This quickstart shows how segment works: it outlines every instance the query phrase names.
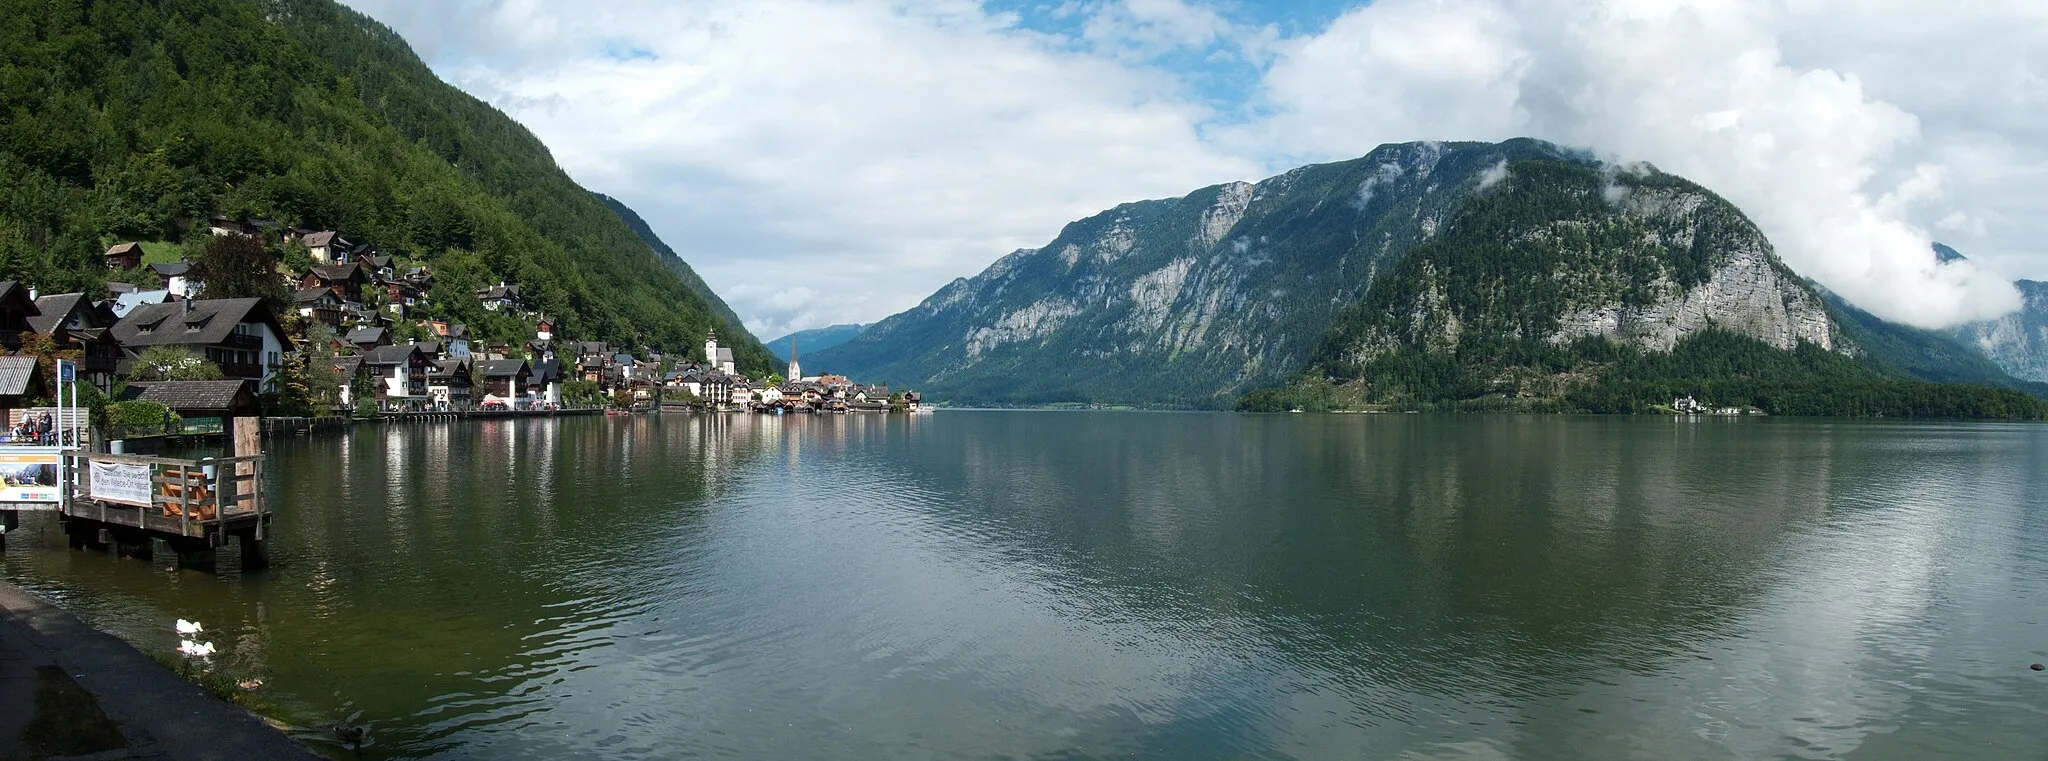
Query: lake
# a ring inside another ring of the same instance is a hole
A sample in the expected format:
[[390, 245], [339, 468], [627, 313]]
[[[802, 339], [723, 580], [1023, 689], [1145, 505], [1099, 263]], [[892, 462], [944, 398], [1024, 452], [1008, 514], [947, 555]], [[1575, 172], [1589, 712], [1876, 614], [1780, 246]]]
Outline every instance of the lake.
[[987, 758], [1838, 759], [2045, 758], [2048, 715], [2048, 637], [2048, 426], [1593, 417], [946, 411], [927, 416], [683, 416], [406, 424], [269, 440], [276, 567], [214, 576], [66, 548], [54, 520], [39, 515], [8, 539], [3, 574], [147, 650], [171, 652], [173, 619], [202, 620], [227, 672], [263, 680], [259, 696], [309, 741], [345, 758], [329, 727], [368, 724], [368, 758]]

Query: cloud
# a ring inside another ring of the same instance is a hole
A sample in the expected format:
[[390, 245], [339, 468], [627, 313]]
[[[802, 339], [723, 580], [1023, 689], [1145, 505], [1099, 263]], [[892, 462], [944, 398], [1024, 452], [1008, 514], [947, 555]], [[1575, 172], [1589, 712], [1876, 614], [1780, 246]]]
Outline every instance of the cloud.
[[[1128, 200], [1180, 195], [1198, 187], [1361, 154], [1384, 142], [1539, 137], [1688, 176], [1736, 202], [1768, 233], [1790, 265], [1881, 316], [1930, 327], [1987, 317], [2017, 306], [2010, 275], [2048, 276], [2048, 214], [2048, 119], [2048, 5], [1979, 0], [1517, 0], [1379, 0], [1303, 26], [1263, 6], [1193, 0], [1072, 0], [995, 10], [970, 0], [698, 0], [686, 3], [633, 0], [568, 5], [517, 0], [348, 0], [402, 32], [443, 76], [529, 125], [581, 183], [620, 198], [640, 212], [766, 338], [788, 328], [873, 320], [910, 306], [955, 277], [978, 271], [1007, 250], [1044, 244], [1064, 223]], [[1937, 267], [1928, 245], [1935, 233], [1970, 256], [1967, 267]]]
[[[1176, 78], [1030, 30], [968, 2], [618, 2], [589, 7], [515, 2], [410, 3], [393, 0], [355, 0], [355, 5], [418, 41], [439, 73], [532, 128], [576, 180], [633, 206], [766, 340], [787, 329], [875, 320], [912, 305], [954, 278], [978, 270], [1003, 252], [1050, 241], [1064, 223], [1135, 198], [1173, 196], [1220, 181], [1258, 176], [1263, 166], [1205, 143], [1196, 128], [1212, 114], [1183, 96]], [[1174, 40], [1198, 34], [1166, 6], [1146, 4], [1139, 15]]]
[[1484, 190], [1492, 187], [1509, 178], [1511, 172], [1504, 158], [1498, 163], [1484, 171], [1480, 175], [1477, 189]]
[[[1306, 160], [1358, 154], [1382, 142], [1422, 139], [1499, 139], [1525, 134], [1592, 148], [1616, 159], [1644, 160], [1697, 181], [1738, 203], [1766, 231], [1790, 265], [1883, 317], [1934, 328], [2011, 311], [2019, 302], [2005, 275], [1977, 267], [1939, 267], [1929, 249], [1935, 222], [1960, 212], [1950, 188], [1960, 175], [1978, 186], [2042, 166], [2048, 133], [2028, 141], [2029, 169], [1971, 154], [2011, 143], [1992, 139], [1926, 138], [1917, 114], [1874, 95], [1852, 65], [1879, 65], [1847, 54], [1857, 45], [1810, 32], [1824, 28], [1869, 42], [1918, 20], [1905, 3], [1737, 2], [1518, 0], [1384, 0], [1345, 14], [1322, 32], [1286, 42], [1263, 81], [1263, 96], [1276, 115], [1225, 138], [1242, 151], [1295, 154]], [[1942, 90], [1917, 91], [1939, 76], [1973, 81], [1955, 70], [1921, 75], [1892, 66], [1884, 76], [1921, 81], [1885, 90], [1929, 104]], [[1972, 121], [1992, 137], [2042, 129], [1985, 112]], [[2022, 66], [2012, 70], [2012, 99], [2038, 96]], [[1971, 38], [1958, 29], [1935, 42], [1967, 46]], [[1956, 222], [1947, 230], [1967, 235], [1977, 228]], [[1979, 25], [1998, 21], [1986, 4]]]

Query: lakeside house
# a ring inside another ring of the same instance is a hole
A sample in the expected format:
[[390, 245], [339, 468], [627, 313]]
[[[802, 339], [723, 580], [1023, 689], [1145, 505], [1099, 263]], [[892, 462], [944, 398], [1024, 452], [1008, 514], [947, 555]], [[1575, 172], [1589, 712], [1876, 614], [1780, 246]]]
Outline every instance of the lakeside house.
[[476, 374], [483, 386], [485, 402], [500, 402], [509, 407], [516, 407], [532, 373], [530, 365], [524, 359], [496, 359], [484, 361], [478, 364]]
[[444, 357], [432, 363], [427, 380], [427, 393], [432, 404], [441, 410], [470, 410], [473, 402], [473, 383], [471, 362], [467, 359], [448, 358]]
[[381, 407], [389, 409], [421, 409], [427, 404], [429, 363], [424, 353], [416, 346], [382, 345], [365, 354], [364, 364], [378, 382], [377, 400]]
[[118, 320], [109, 301], [85, 299], [82, 292], [39, 297], [34, 303], [36, 314], [28, 318], [32, 331], [50, 337], [55, 348], [60, 351], [75, 350], [81, 354], [74, 361], [78, 368], [79, 379], [105, 392], [111, 392], [122, 354], [120, 343], [111, 332]]
[[185, 348], [218, 366], [224, 378], [252, 380], [263, 393], [274, 392], [277, 372], [281, 368], [283, 354], [295, 345], [270, 309], [259, 298], [187, 300], [137, 306], [113, 325], [111, 331], [130, 360], [152, 345]]

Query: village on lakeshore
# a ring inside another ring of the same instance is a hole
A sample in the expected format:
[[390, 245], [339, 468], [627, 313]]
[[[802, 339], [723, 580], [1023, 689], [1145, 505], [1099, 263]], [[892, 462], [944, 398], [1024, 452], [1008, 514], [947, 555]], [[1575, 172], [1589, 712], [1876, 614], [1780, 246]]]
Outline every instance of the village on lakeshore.
[[[287, 228], [274, 222], [214, 215], [189, 247], [167, 246], [179, 254], [218, 244], [289, 253], [270, 257], [280, 298], [214, 297], [204, 266], [183, 256], [163, 262], [143, 243], [122, 242], [105, 249], [106, 292], [43, 294], [32, 284], [0, 279], [0, 408], [10, 429], [20, 427], [14, 417], [51, 399], [60, 360], [103, 402], [159, 401], [174, 384], [211, 382], [223, 407], [241, 393], [268, 417], [353, 418], [649, 411], [793, 413], [929, 412], [917, 391], [898, 392], [830, 373], [806, 375], [793, 354], [784, 373], [751, 378], [736, 366], [733, 349], [709, 330], [700, 352], [672, 353], [563, 335], [557, 320], [522, 298], [519, 286], [501, 281], [473, 289], [476, 304], [497, 329], [488, 337], [429, 308], [429, 294], [447, 295], [426, 263], [408, 262], [336, 231]], [[526, 334], [523, 341], [508, 337], [508, 324]], [[164, 411], [184, 414], [173, 402]]]

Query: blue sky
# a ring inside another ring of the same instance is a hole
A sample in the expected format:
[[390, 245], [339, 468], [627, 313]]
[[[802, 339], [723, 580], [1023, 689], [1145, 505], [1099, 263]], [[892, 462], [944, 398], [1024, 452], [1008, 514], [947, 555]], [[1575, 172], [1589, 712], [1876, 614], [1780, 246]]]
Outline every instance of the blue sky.
[[[1176, 196], [1219, 182], [1260, 179], [1304, 163], [1355, 157], [1387, 142], [1537, 137], [1682, 174], [1735, 201], [1764, 229], [1789, 265], [1881, 316], [1931, 328], [1995, 315], [2019, 306], [2010, 278], [2048, 276], [2048, 214], [2048, 102], [2048, 3], [1954, 0], [1427, 0], [1244, 2], [1240, 0], [586, 0], [573, 4], [507, 0], [344, 0], [402, 33], [438, 74], [530, 127], [578, 182], [630, 204], [766, 339], [795, 329], [875, 320], [913, 306], [952, 279], [973, 275], [1013, 249], [1043, 245], [1066, 223], [1129, 200]], [[1939, 239], [1971, 256], [1968, 266], [1938, 267], [1928, 247]]]

